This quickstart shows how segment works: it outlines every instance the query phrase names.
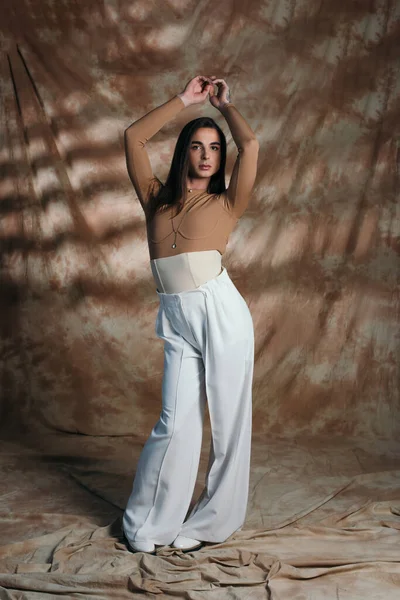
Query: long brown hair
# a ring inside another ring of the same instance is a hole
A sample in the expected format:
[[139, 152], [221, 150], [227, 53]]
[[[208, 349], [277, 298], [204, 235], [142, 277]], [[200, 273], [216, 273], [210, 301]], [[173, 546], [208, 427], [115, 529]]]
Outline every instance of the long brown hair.
[[176, 205], [179, 207], [177, 215], [180, 212], [187, 197], [187, 178], [189, 170], [189, 151], [190, 141], [194, 132], [198, 129], [203, 127], [215, 129], [219, 135], [221, 146], [221, 157], [219, 170], [211, 176], [208, 186], [207, 192], [211, 194], [220, 194], [226, 191], [225, 178], [226, 154], [226, 139], [222, 130], [212, 118], [208, 117], [200, 117], [189, 122], [184, 126], [179, 135], [177, 140], [169, 172], [165, 184], [158, 180], [160, 185], [157, 192], [150, 195], [149, 202], [149, 207], [147, 216], [148, 220], [152, 219], [159, 208]]

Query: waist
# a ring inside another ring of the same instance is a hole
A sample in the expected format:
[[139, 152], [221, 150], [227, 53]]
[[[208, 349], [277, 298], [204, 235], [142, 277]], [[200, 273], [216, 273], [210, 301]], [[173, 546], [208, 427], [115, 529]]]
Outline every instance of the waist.
[[180, 253], [178, 255], [150, 260], [151, 268], [156, 285], [158, 291], [164, 293], [178, 293], [196, 288], [217, 276], [221, 273], [222, 269], [221, 261], [222, 257], [218, 250], [208, 250], [203, 251]]

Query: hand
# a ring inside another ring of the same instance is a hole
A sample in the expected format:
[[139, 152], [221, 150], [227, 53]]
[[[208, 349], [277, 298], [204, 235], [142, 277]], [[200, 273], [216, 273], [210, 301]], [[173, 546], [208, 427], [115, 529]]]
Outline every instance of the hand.
[[[212, 89], [210, 91], [210, 95], [209, 99], [211, 104], [217, 109], [221, 110], [226, 103], [231, 102], [230, 97], [230, 91], [228, 86], [225, 80], [220, 78], [218, 80], [214, 75], [211, 78], [212, 85]], [[217, 95], [215, 94], [214, 85], [216, 85], [218, 89]]]
[[213, 88], [213, 84], [209, 78], [202, 76], [197, 76], [188, 82], [184, 90], [179, 96], [183, 97], [183, 100], [186, 106], [193, 104], [201, 103], [205, 101], [208, 95]]

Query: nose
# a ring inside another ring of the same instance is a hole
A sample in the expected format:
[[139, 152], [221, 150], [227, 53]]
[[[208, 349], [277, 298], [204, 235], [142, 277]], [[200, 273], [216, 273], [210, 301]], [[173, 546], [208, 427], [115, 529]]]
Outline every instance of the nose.
[[204, 147], [203, 146], [202, 157], [204, 160], [208, 159], [208, 150]]

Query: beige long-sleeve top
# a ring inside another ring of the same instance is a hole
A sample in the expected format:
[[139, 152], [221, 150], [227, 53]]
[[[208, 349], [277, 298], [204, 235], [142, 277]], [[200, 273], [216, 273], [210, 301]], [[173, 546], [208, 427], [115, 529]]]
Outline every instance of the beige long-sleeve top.
[[[164, 125], [178, 114], [185, 106], [180, 97], [176, 96], [165, 103], [149, 112], [131, 125], [125, 132], [125, 143], [128, 173], [146, 215], [147, 234], [150, 260], [173, 256], [181, 253], [208, 250], [218, 250], [223, 256], [230, 234], [247, 208], [256, 176], [258, 152], [258, 143], [252, 130], [233, 103], [226, 105], [222, 110], [231, 132], [234, 141], [238, 149], [238, 153], [227, 190], [221, 194], [210, 194], [206, 191], [194, 190], [190, 193], [180, 213], [171, 220], [172, 215], [176, 215], [176, 207], [170, 207], [156, 213], [152, 219], [148, 219], [149, 194], [158, 190], [159, 181], [154, 175], [146, 149], [146, 144]], [[175, 250], [171, 247], [175, 238], [174, 230], [178, 230]]]

